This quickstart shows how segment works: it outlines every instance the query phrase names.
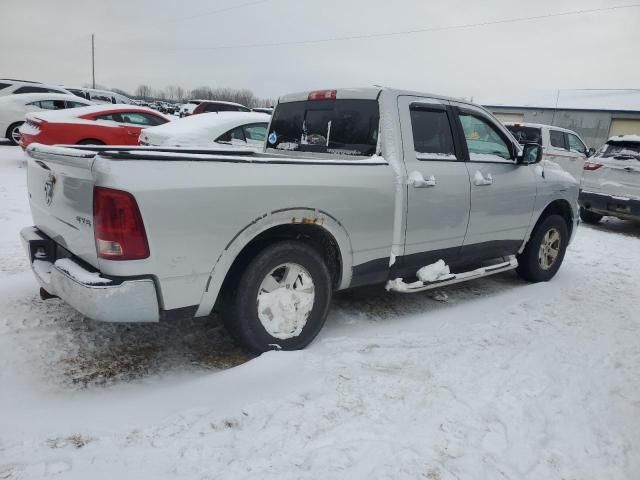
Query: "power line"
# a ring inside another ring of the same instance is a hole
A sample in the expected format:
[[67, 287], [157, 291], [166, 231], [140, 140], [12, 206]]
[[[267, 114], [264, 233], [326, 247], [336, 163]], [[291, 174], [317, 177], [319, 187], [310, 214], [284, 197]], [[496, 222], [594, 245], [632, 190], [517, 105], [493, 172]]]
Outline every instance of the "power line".
[[[423, 28], [397, 31], [332, 37], [317, 39], [283, 41], [279, 42], [246, 44], [236, 45], [226, 45], [194, 47], [163, 47], [161, 51], [174, 50], [178, 51], [191, 50], [212, 50], [235, 49], [263, 48], [285, 46], [293, 46], [325, 43], [366, 39], [408, 35], [423, 33], [480, 27], [552, 18], [568, 16], [574, 16], [593, 13], [634, 8], [640, 7], [640, 3], [598, 8], [577, 10], [523, 17], [516, 17], [505, 19], [464, 24], [435, 27], [427, 27]], [[252, 3], [260, 3], [270, 0], [260, 0]], [[239, 8], [250, 4], [243, 4], [236, 7]]]
[[268, 2], [273, 0], [255, 0], [236, 5], [202, 12], [188, 16], [176, 18], [158, 22], [159, 24], [178, 22], [212, 15], [218, 13], [239, 9], [259, 4]]

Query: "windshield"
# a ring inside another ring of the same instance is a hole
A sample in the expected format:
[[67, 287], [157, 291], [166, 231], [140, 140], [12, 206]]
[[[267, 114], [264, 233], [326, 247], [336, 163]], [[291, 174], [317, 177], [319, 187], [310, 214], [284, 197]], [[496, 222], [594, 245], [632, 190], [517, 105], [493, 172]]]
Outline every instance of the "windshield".
[[536, 127], [523, 126], [519, 125], [506, 125], [506, 128], [512, 133], [515, 138], [520, 144], [531, 143], [536, 143], [542, 146], [541, 133], [541, 129]]
[[640, 160], [640, 143], [634, 142], [618, 142], [614, 143], [606, 143], [600, 156], [606, 158], [613, 158], [632, 159], [634, 158]]
[[290, 102], [279, 104], [275, 110], [268, 137], [268, 147], [280, 150], [289, 150], [347, 155], [371, 156], [375, 153], [377, 144], [379, 117], [378, 101], [374, 100], [345, 100], [325, 100]]

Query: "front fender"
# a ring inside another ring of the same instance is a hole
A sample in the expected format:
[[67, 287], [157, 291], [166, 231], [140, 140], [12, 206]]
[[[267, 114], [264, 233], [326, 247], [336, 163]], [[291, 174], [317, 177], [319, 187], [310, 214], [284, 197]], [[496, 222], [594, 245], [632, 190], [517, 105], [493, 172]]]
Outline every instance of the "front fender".
[[306, 207], [287, 208], [265, 213], [249, 223], [234, 235], [219, 256], [211, 270], [206, 287], [195, 315], [196, 317], [209, 315], [214, 306], [223, 283], [234, 261], [240, 252], [254, 239], [262, 233], [276, 226], [285, 225], [311, 223], [327, 230], [337, 242], [340, 253], [342, 266], [342, 272], [338, 289], [345, 288], [350, 284], [353, 264], [353, 252], [351, 240], [345, 228], [335, 217], [324, 211]]

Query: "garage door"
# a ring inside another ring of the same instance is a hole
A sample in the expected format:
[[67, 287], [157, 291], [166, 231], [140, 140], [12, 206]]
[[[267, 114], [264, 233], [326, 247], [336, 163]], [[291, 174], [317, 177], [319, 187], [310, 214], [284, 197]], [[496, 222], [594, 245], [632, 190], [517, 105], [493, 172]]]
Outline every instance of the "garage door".
[[610, 137], [618, 135], [633, 134], [640, 135], [640, 120], [632, 119], [613, 119], [611, 125], [609, 135]]
[[524, 114], [520, 113], [510, 113], [494, 112], [495, 117], [502, 123], [508, 122], [523, 123], [524, 119]]

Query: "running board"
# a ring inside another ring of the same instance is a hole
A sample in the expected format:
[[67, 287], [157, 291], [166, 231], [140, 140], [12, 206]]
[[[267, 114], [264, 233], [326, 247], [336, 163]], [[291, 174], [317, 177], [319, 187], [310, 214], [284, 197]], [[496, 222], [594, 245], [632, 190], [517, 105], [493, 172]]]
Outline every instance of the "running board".
[[402, 293], [415, 293], [462, 282], [500, 273], [515, 269], [519, 265], [515, 256], [510, 256], [508, 261], [481, 268], [466, 272], [455, 274], [451, 274], [444, 276], [441, 280], [425, 283], [419, 281], [407, 284], [400, 279], [393, 280], [387, 283], [387, 290]]

